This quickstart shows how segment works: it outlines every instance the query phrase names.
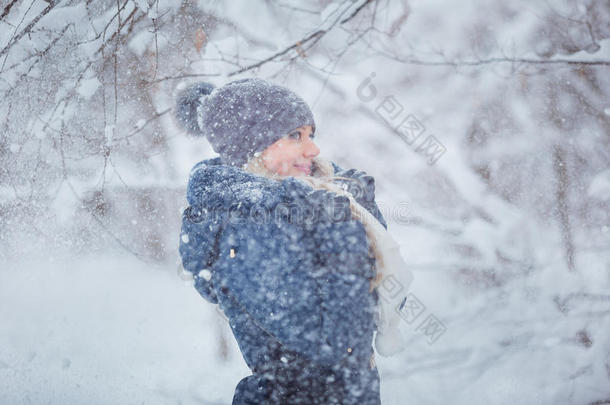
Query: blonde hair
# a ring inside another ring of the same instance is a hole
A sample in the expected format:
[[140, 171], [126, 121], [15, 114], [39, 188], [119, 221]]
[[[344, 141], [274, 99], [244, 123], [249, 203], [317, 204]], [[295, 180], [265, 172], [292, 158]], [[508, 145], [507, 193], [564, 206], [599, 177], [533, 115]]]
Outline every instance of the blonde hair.
[[[312, 162], [312, 172], [310, 176], [300, 176], [295, 178], [309, 185], [314, 189], [323, 189], [348, 198], [350, 205], [351, 218], [362, 222], [366, 231], [371, 253], [376, 258], [376, 276], [371, 281], [369, 293], [378, 287], [383, 279], [384, 276], [380, 270], [383, 266], [383, 257], [380, 251], [377, 247], [376, 238], [369, 221], [378, 221], [367, 210], [355, 200], [351, 194], [332, 181], [340, 179], [345, 180], [351, 180], [348, 178], [334, 175], [334, 169], [330, 161], [320, 157], [315, 157]], [[260, 154], [253, 156], [243, 167], [242, 169], [251, 173], [273, 179], [280, 180], [287, 177], [276, 173], [266, 168]]]

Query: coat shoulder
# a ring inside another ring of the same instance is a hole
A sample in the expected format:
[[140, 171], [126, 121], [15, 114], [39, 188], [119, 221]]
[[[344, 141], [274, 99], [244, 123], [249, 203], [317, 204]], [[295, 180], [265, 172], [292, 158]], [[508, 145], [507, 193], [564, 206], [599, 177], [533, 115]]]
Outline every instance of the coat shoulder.
[[206, 207], [228, 207], [240, 203], [246, 206], [250, 206], [259, 203], [265, 205], [277, 203], [278, 198], [279, 186], [277, 181], [250, 173], [235, 167], [222, 164], [219, 157], [198, 162], [191, 170], [187, 190], [187, 199], [191, 205]]

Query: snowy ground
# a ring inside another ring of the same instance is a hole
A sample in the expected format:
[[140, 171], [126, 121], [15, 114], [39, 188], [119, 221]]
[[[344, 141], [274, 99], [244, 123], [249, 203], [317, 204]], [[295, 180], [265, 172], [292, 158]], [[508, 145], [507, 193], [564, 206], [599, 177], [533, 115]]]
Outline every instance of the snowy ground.
[[[211, 404], [230, 404], [236, 382], [249, 373], [231, 334], [227, 361], [220, 358], [219, 331], [230, 334], [230, 330], [212, 306], [201, 299], [189, 283], [178, 278], [174, 265], [148, 265], [134, 258], [113, 256], [14, 262], [2, 265], [0, 276], [0, 396], [1, 404], [78, 404], [82, 403]], [[553, 275], [543, 272], [526, 282], [519, 281], [511, 294], [479, 293], [457, 288], [438, 272], [421, 272], [416, 275], [414, 292], [446, 325], [448, 331], [430, 346], [414, 326], [404, 325], [403, 332], [412, 340], [409, 349], [397, 357], [389, 359], [377, 357], [382, 383], [382, 403], [387, 404], [538, 404], [585, 403], [608, 395], [603, 354], [608, 352], [609, 337], [603, 317], [587, 326], [594, 345], [587, 347], [576, 338], [581, 322], [556, 310], [546, 299], [549, 292], [536, 287], [551, 281]], [[575, 338], [571, 340], [561, 337], [571, 333]]]
[[70, 261], [14, 263], [0, 273], [0, 310], [2, 321], [0, 338], [0, 404], [46, 403], [61, 404], [100, 403], [136, 403], [157, 404], [180, 403], [230, 403], [235, 383], [249, 372], [237, 356], [227, 363], [218, 362], [212, 328], [216, 328], [218, 315], [200, 298], [195, 290], [180, 279], [169, 267], [147, 265], [132, 258], [108, 258], [92, 257]]

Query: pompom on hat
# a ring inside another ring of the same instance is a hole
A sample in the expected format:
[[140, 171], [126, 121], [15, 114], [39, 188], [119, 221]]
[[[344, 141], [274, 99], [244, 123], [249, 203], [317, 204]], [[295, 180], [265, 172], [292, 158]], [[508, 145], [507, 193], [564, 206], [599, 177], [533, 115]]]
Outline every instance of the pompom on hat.
[[315, 126], [313, 114], [303, 99], [287, 88], [273, 84], [257, 78], [248, 78], [231, 82], [221, 87], [216, 88], [209, 83], [202, 82], [189, 86], [178, 95], [175, 113], [178, 122], [191, 134], [205, 136], [215, 152], [219, 154], [223, 163], [235, 166], [243, 166], [256, 152], [261, 152], [294, 129], [306, 125]]

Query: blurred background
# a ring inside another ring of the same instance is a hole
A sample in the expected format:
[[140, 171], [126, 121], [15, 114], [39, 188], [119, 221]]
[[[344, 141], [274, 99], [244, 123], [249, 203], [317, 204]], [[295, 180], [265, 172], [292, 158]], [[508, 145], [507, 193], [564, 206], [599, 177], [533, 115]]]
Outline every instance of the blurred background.
[[376, 178], [377, 201], [415, 279], [410, 291], [417, 308], [401, 326], [410, 348], [390, 359], [377, 356], [383, 404], [513, 404], [610, 404], [610, 3], [606, 0], [463, 1], [445, 0], [244, 1], [184, 0], [1, 0], [0, 9], [0, 403], [230, 403], [236, 383], [249, 373], [225, 319], [199, 296], [179, 266], [178, 239], [189, 169], [197, 162], [215, 155], [205, 139], [187, 136], [172, 119], [176, 93], [189, 84], [204, 80], [218, 86], [243, 77], [260, 77], [285, 86], [302, 96], [314, 111], [321, 154], [345, 168], [364, 170]]

